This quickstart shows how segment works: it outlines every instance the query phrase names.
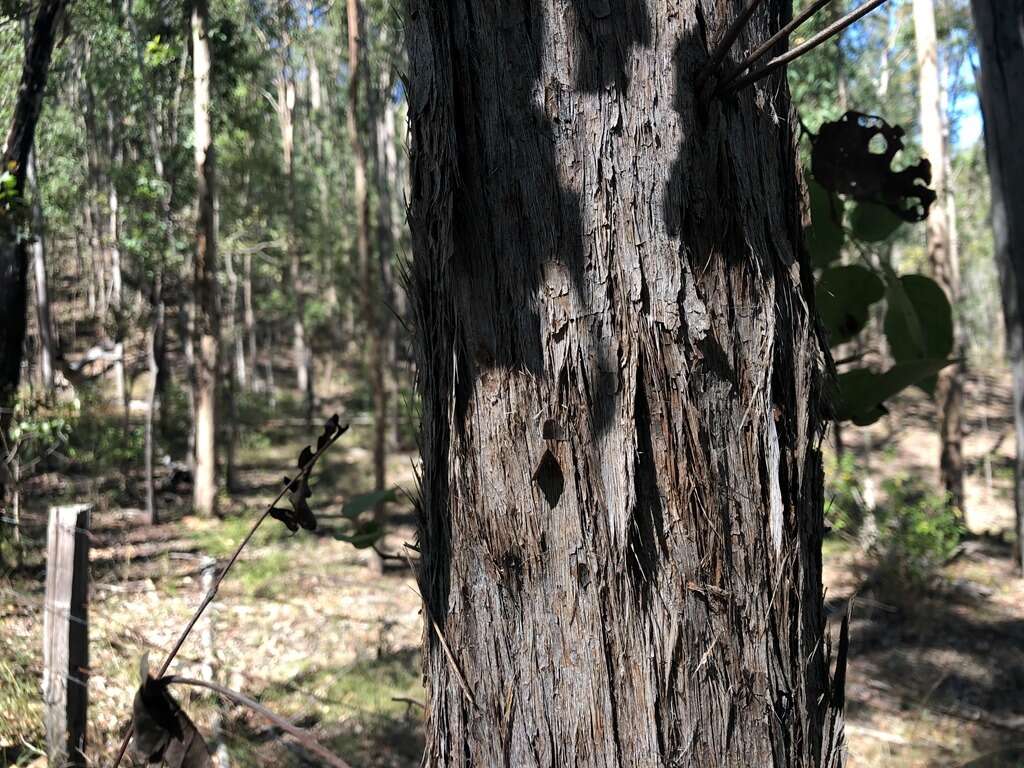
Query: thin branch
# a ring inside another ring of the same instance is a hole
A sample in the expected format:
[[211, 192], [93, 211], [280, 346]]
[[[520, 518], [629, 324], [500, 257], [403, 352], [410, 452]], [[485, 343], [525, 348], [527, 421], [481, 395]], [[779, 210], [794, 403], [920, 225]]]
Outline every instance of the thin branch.
[[[168, 668], [203, 613], [215, 597], [222, 582], [237, 560], [242, 551], [279, 501], [296, 483], [309, 475], [321, 455], [329, 449], [338, 438], [348, 430], [349, 425], [339, 426], [337, 431], [323, 447], [319, 448], [291, 482], [287, 483], [252, 526], [247, 534], [237, 547], [228, 562], [204, 597], [159, 669], [156, 676], [163, 677]], [[112, 767], [118, 768], [134, 732], [134, 716], [125, 735]]]
[[869, 0], [869, 1], [827, 27], [802, 44], [771, 60], [763, 67], [722, 86], [718, 90], [719, 95], [728, 95], [767, 76], [779, 68], [812, 50], [848, 27], [884, 3], [888, 0]]
[[759, 46], [726, 74], [721, 81], [726, 84], [733, 80], [741, 73], [750, 67], [778, 42], [786, 37], [794, 30], [801, 25], [808, 19], [833, 0], [816, 0], [805, 9]]
[[213, 691], [222, 697], [253, 710], [298, 740], [304, 747], [318, 755], [335, 768], [351, 768], [349, 764], [316, 741], [306, 730], [297, 727], [287, 720], [250, 698], [241, 693], [212, 682], [178, 676], [168, 676], [161, 679], [166, 683], [199, 687], [205, 688]]
[[734, 19], [713, 51], [710, 58], [699, 74], [696, 83], [698, 90], [724, 58], [762, 0], [751, 0], [746, 8]]

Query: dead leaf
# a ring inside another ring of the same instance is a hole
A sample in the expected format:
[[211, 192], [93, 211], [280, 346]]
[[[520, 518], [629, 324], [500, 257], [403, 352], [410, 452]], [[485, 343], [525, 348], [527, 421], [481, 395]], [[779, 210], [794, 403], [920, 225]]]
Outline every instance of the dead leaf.
[[904, 146], [902, 138], [905, 132], [901, 126], [891, 126], [881, 117], [850, 111], [837, 121], [823, 123], [813, 142], [811, 165], [814, 179], [829, 191], [850, 196], [856, 200], [873, 202], [884, 206], [905, 221], [913, 222], [925, 219], [937, 194], [927, 186], [931, 178], [930, 162], [926, 159], [898, 171], [892, 168], [893, 158]]

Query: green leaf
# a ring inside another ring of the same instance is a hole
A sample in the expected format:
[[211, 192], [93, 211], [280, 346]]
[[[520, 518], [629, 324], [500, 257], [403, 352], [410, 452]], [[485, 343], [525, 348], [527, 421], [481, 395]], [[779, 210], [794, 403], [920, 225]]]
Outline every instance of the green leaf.
[[838, 259], [845, 237], [842, 225], [843, 203], [838, 196], [829, 192], [814, 180], [808, 179], [808, 187], [811, 224], [805, 231], [806, 244], [814, 267], [825, 267]]
[[361, 526], [352, 534], [336, 534], [337, 539], [350, 543], [357, 549], [364, 549], [372, 546], [384, 536], [385, 531], [382, 525], [374, 521], [371, 521]]
[[867, 323], [870, 306], [883, 298], [885, 294], [885, 285], [875, 273], [863, 266], [851, 265], [827, 268], [823, 271], [815, 286], [817, 308], [829, 336], [829, 344], [834, 346], [849, 340], [861, 331]]
[[902, 224], [903, 220], [886, 207], [876, 203], [862, 201], [857, 203], [852, 209], [850, 217], [850, 227], [855, 238], [866, 242], [881, 242], [889, 239]]
[[886, 413], [884, 402], [908, 387], [934, 376], [943, 368], [955, 361], [944, 358], [916, 360], [898, 363], [883, 373], [877, 373], [865, 368], [851, 370], [839, 375], [837, 381], [839, 393], [836, 414], [836, 418], [841, 421], [851, 421], [860, 426], [869, 425]]
[[[913, 274], [901, 276], [898, 280], [890, 279], [884, 330], [892, 354], [897, 363], [928, 359], [945, 358], [952, 354], [954, 343], [952, 315], [952, 309], [945, 293], [935, 281], [923, 275]], [[918, 382], [929, 395], [934, 393], [935, 377], [931, 377]]]
[[363, 494], [352, 497], [346, 501], [342, 509], [342, 516], [351, 520], [355, 520], [363, 513], [377, 506], [378, 504], [395, 501], [397, 497], [396, 489], [392, 488]]

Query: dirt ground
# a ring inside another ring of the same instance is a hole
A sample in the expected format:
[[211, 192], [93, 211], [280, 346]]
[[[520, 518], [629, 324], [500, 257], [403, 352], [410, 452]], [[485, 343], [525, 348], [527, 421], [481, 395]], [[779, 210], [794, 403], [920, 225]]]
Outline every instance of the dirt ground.
[[[854, 547], [834, 539], [825, 547], [827, 597], [833, 631], [846, 609], [852, 611], [847, 713], [849, 765], [875, 767], [1024, 766], [1024, 584], [1010, 567], [1010, 544], [1000, 536], [1011, 527], [1010, 484], [1013, 443], [1005, 382], [992, 377], [973, 377], [968, 390], [968, 522], [976, 534], [944, 569], [936, 590], [916, 605], [893, 605], [864, 587], [869, 569]], [[179, 674], [201, 677], [207, 664], [222, 683], [251, 695], [305, 728], [355, 766], [417, 766], [422, 746], [422, 689], [418, 653], [423, 623], [409, 567], [396, 561], [378, 578], [366, 568], [367, 555], [334, 538], [342, 521], [323, 517], [318, 533], [291, 535], [273, 520], [265, 524], [179, 658]], [[201, 597], [204, 555], [224, 559], [277, 489], [282, 468], [290, 465], [303, 442], [299, 428], [286, 422], [263, 430], [268, 439], [242, 449], [236, 491], [224, 499], [225, 519], [210, 521], [182, 515], [185, 499], [165, 494], [165, 522], [152, 528], [139, 525], [139, 511], [116, 503], [115, 494], [87, 477], [40, 477], [28, 497], [23, 532], [29, 543], [43, 541], [45, 508], [58, 485], [64, 497], [98, 498], [91, 555], [89, 756], [104, 764], [112, 757], [129, 712], [141, 653], [160, 660]], [[0, 579], [0, 766], [39, 764], [43, 562], [28, 556], [23, 568]], [[912, 394], [871, 432], [844, 430], [844, 440], [878, 478], [900, 472], [935, 477], [938, 452], [930, 403]], [[316, 759], [245, 709], [220, 707], [204, 695], [184, 699], [201, 730], [227, 751], [234, 766], [317, 765]], [[323, 460], [313, 501], [319, 512], [336, 513], [346, 495], [369, 487], [368, 461], [358, 427]], [[413, 538], [413, 521], [407, 499], [392, 505], [387, 550], [396, 551]], [[411, 453], [392, 457], [390, 476], [407, 489], [414, 484]]]

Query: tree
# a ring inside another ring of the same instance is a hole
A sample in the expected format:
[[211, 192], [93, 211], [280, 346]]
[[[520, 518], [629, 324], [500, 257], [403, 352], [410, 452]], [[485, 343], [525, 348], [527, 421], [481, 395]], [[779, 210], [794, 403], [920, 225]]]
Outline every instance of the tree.
[[1024, 158], [1018, 145], [1024, 133], [1024, 118], [1019, 107], [1024, 100], [1024, 0], [972, 0], [980, 64], [980, 97], [984, 120], [985, 143], [991, 186], [992, 205], [991, 210], [996, 261], [999, 267], [1008, 359], [1011, 366], [1017, 448], [1014, 491], [1016, 515], [1018, 565], [1024, 570]]
[[210, 95], [212, 63], [209, 36], [208, 0], [194, 0], [191, 19], [193, 55], [194, 115], [194, 152], [197, 186], [197, 203], [196, 242], [194, 259], [195, 331], [196, 369], [193, 383], [195, 407], [195, 466], [193, 504], [198, 514], [212, 514], [216, 507], [216, 404], [219, 346], [219, 320], [216, 277], [217, 251], [215, 217], [215, 160], [212, 136]]
[[45, 223], [39, 191], [35, 159], [35, 151], [29, 157], [27, 181], [32, 196], [31, 211], [33, 238], [32, 248], [33, 278], [39, 342], [39, 370], [43, 388], [51, 391], [54, 384], [54, 360], [55, 352], [54, 329], [50, 309], [50, 294], [48, 286], [45, 246]]
[[[933, 276], [955, 307], [959, 292], [959, 272], [956, 253], [953, 248], [951, 213], [948, 201], [947, 170], [949, 166], [939, 70], [934, 5], [932, 0], [913, 0], [914, 23], [919, 77], [920, 119], [923, 150], [931, 163], [933, 185], [937, 194], [927, 219], [927, 253]], [[963, 438], [963, 374], [961, 365], [957, 364], [940, 371], [935, 389], [935, 397], [941, 417], [940, 434], [941, 442], [940, 471], [943, 484], [954, 506], [960, 510], [964, 509], [963, 464], [962, 444]]]
[[[796, 138], [783, 74], [727, 97], [711, 99], [693, 81], [732, 19], [704, 3], [686, 0], [664, 14], [632, 2], [441, 3], [411, 0], [407, 27], [412, 154], [412, 294], [422, 406], [421, 587], [427, 624], [424, 654], [429, 697], [426, 765], [675, 765], [840, 766], [844, 649], [831, 679], [821, 590], [822, 473], [819, 447], [826, 418], [825, 346], [817, 331], [811, 275], [802, 240]], [[773, 0], [759, 5], [738, 43], [745, 46], [767, 38], [787, 4]]]
[[[367, 185], [367, 151], [360, 134], [360, 91], [367, 79], [365, 71], [362, 10], [359, 0], [347, 0], [347, 21], [349, 74], [347, 128], [354, 158], [354, 202], [357, 212], [357, 266], [362, 276], [363, 310], [367, 333], [366, 367], [370, 376], [373, 395], [374, 425], [373, 457], [374, 473], [374, 490], [382, 491], [386, 484], [386, 446], [387, 404], [383, 368], [383, 343], [377, 319], [382, 310], [375, 277], [376, 266], [370, 260], [370, 241], [369, 200]], [[371, 570], [382, 572], [384, 562], [375, 554], [370, 560]], [[375, 515], [380, 516], [382, 509], [378, 504]]]
[[23, 200], [29, 163], [53, 50], [57, 39], [58, 27], [65, 11], [65, 0], [43, 0], [39, 4], [27, 41], [23, 66], [12, 120], [0, 158], [0, 288], [0, 416], [0, 435], [6, 435], [10, 411], [19, 382], [26, 323], [27, 241], [20, 236]]
[[281, 3], [282, 38], [280, 42], [280, 55], [279, 72], [276, 78], [277, 94], [276, 108], [281, 135], [282, 159], [287, 214], [286, 235], [290, 279], [292, 283], [295, 301], [293, 321], [293, 358], [297, 379], [297, 388], [304, 395], [306, 423], [312, 423], [314, 400], [312, 355], [307, 342], [305, 319], [305, 288], [302, 277], [302, 260], [298, 242], [297, 223], [295, 169], [295, 120], [296, 88], [291, 47], [291, 12], [289, 3]]

